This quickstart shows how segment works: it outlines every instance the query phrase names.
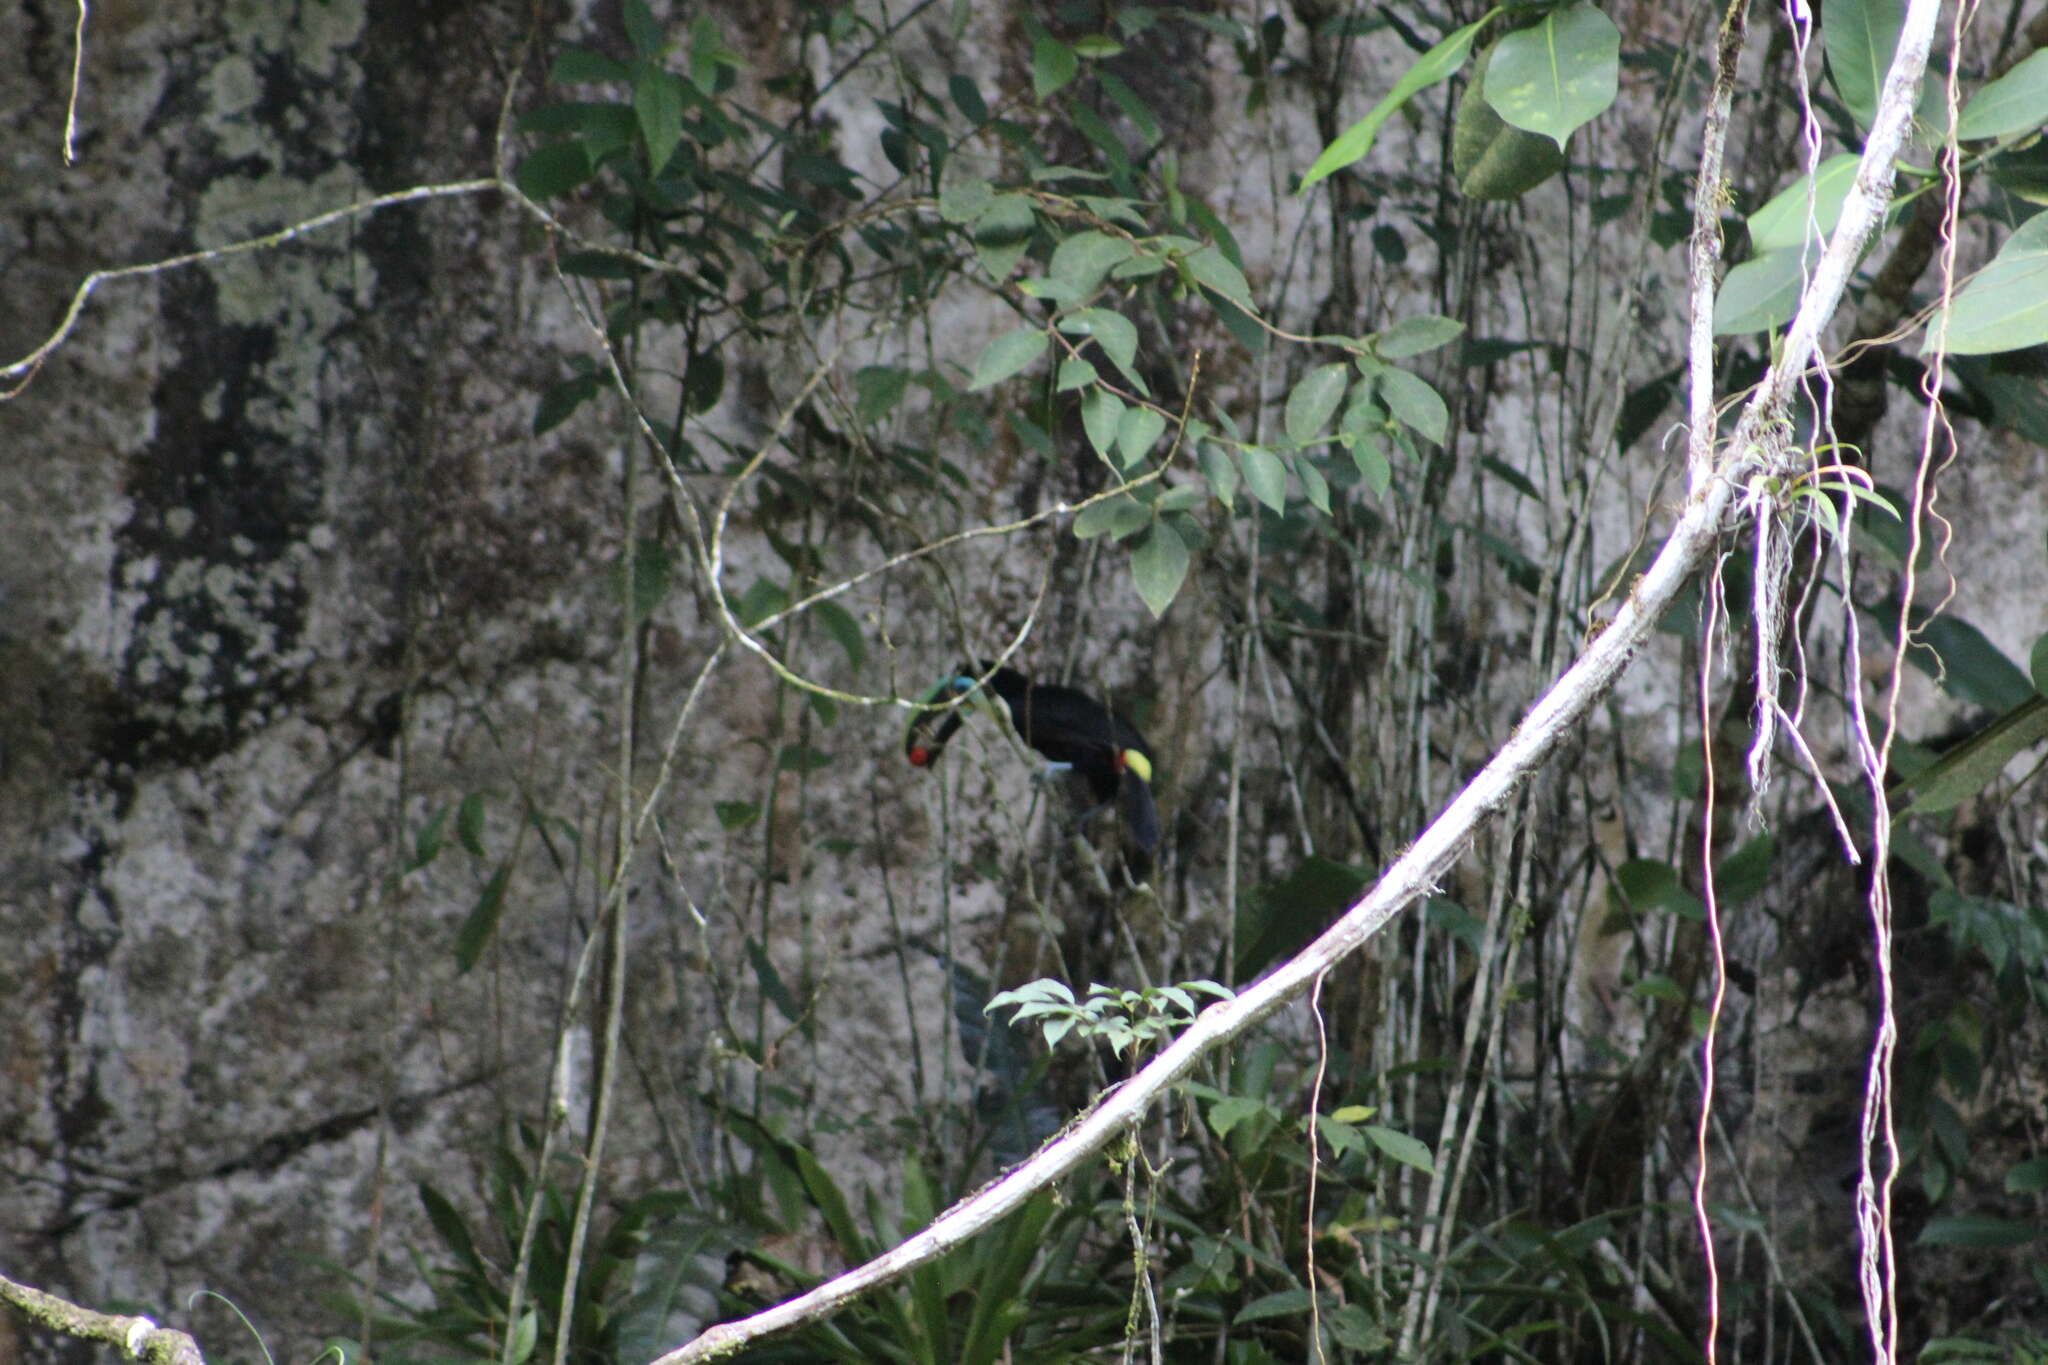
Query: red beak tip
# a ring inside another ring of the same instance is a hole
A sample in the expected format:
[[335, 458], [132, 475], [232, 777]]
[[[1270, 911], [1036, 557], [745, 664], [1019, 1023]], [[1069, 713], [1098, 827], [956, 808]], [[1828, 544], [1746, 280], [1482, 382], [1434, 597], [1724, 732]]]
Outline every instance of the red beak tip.
[[921, 768], [927, 766], [931, 760], [931, 751], [921, 746], [917, 746], [908, 751], [909, 762], [914, 766]]

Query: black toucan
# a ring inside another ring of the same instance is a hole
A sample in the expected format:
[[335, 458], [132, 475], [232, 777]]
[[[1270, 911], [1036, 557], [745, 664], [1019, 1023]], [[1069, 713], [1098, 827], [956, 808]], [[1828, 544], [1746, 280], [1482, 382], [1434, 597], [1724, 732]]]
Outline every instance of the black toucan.
[[904, 752], [912, 765], [923, 768], [935, 762], [971, 706], [994, 711], [988, 693], [1001, 701], [1003, 713], [1024, 742], [1056, 764], [1068, 765], [1085, 778], [1099, 807], [1117, 801], [1131, 843], [1149, 860], [1159, 846], [1160, 828], [1150, 785], [1153, 771], [1151, 753], [1142, 735], [1128, 720], [1079, 690], [1055, 684], [1035, 684], [1015, 670], [984, 665], [964, 667], [932, 688], [924, 700], [935, 703], [955, 694], [972, 694], [951, 711], [919, 711], [906, 729]]

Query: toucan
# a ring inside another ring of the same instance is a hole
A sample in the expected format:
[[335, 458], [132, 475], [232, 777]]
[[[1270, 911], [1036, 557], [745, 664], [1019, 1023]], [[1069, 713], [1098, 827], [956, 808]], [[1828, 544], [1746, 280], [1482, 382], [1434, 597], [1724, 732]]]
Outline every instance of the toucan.
[[995, 712], [991, 692], [1022, 741], [1056, 764], [1068, 766], [1085, 778], [1099, 808], [1116, 800], [1130, 841], [1147, 861], [1156, 851], [1161, 833], [1151, 789], [1152, 755], [1141, 733], [1125, 718], [1080, 690], [1055, 684], [1037, 684], [1011, 668], [967, 665], [934, 686], [924, 698], [929, 705], [957, 694], [967, 699], [949, 711], [923, 710], [916, 713], [907, 728], [903, 747], [911, 765], [923, 768], [935, 762], [971, 707]]

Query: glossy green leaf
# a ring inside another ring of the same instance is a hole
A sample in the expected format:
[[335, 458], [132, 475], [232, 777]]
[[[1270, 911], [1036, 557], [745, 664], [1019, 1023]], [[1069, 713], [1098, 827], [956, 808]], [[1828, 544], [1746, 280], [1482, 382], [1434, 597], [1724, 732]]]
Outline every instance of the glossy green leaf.
[[1808, 245], [1804, 253], [1798, 246], [1771, 251], [1733, 267], [1727, 274], [1715, 302], [1713, 329], [1715, 336], [1772, 330], [1788, 321], [1796, 310], [1798, 298], [1820, 249], [1817, 243]]
[[1833, 232], [1861, 159], [1858, 155], [1845, 153], [1824, 160], [1813, 175], [1803, 177], [1773, 197], [1747, 219], [1753, 255], [1798, 246], [1812, 235], [1824, 239]]
[[1284, 426], [1288, 439], [1297, 445], [1305, 445], [1324, 434], [1330, 419], [1342, 399], [1349, 381], [1350, 367], [1341, 361], [1319, 366], [1309, 371], [1294, 387], [1285, 406]]
[[1949, 354], [1974, 355], [2016, 350], [2048, 342], [2048, 212], [2029, 217], [2006, 241], [1989, 264], [1958, 292], [1949, 308], [1937, 313], [1928, 326], [1923, 352], [1943, 351]]
[[1828, 68], [1843, 103], [1863, 128], [1868, 128], [1874, 116], [1877, 102], [1903, 23], [1903, 0], [1830, 0], [1822, 16], [1822, 40]]
[[1419, 377], [1405, 370], [1390, 367], [1377, 380], [1378, 393], [1396, 419], [1440, 446], [1447, 435], [1449, 415], [1445, 402], [1433, 387]]
[[2001, 77], [1978, 90], [1961, 108], [1956, 135], [1963, 141], [1998, 138], [2039, 129], [2048, 122], [2048, 49], [2035, 51]]
[[1284, 512], [1286, 504], [1286, 468], [1273, 452], [1261, 446], [1245, 446], [1240, 452], [1246, 486], [1255, 497], [1276, 513]]
[[1125, 413], [1125, 406], [1117, 396], [1099, 387], [1091, 390], [1082, 402], [1082, 416], [1084, 428], [1091, 444], [1099, 454], [1107, 457], [1111, 455], [1117, 441], [1121, 422]]
[[1477, 200], [1508, 200], [1520, 197], [1559, 172], [1565, 164], [1564, 152], [1549, 137], [1512, 126], [1503, 119], [1484, 96], [1484, 76], [1491, 63], [1493, 47], [1481, 54], [1473, 80], [1467, 85], [1459, 101], [1453, 124], [1452, 165], [1460, 193]]
[[1593, 5], [1583, 2], [1550, 13], [1535, 26], [1505, 35], [1495, 50], [1484, 79], [1484, 97], [1506, 123], [1548, 137], [1562, 150], [1570, 133], [1612, 106], [1618, 89], [1620, 34], [1613, 22]]
[[970, 389], [979, 390], [1000, 382], [1016, 374], [1037, 360], [1047, 349], [1050, 341], [1045, 332], [1035, 326], [1025, 326], [1000, 336], [988, 343], [977, 362]]
[[1500, 10], [1496, 7], [1478, 20], [1456, 30], [1425, 53], [1396, 82], [1389, 94], [1364, 117], [1347, 129], [1325, 148], [1302, 178], [1299, 189], [1304, 192], [1329, 175], [1358, 161], [1371, 150], [1381, 126], [1417, 93], [1452, 76], [1465, 63], [1476, 35]]
[[1133, 548], [1131, 561], [1134, 581], [1141, 597], [1155, 618], [1163, 616], [1184, 583], [1189, 568], [1190, 556], [1182, 539], [1166, 519], [1154, 520], [1148, 534]]

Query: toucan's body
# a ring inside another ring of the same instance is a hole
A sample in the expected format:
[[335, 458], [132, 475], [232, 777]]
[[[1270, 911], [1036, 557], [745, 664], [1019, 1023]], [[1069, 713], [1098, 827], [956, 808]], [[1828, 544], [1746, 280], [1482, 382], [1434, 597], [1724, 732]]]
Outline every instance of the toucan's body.
[[[934, 688], [928, 700], [939, 700], [950, 694], [993, 694], [1022, 741], [1054, 763], [1068, 765], [1085, 779], [1098, 806], [1116, 802], [1132, 844], [1148, 858], [1157, 850], [1161, 830], [1151, 791], [1152, 759], [1144, 738], [1128, 720], [1079, 690], [1055, 684], [1036, 684], [1010, 668], [966, 667]], [[914, 766], [924, 767], [934, 763], [976, 699], [971, 698], [949, 712], [923, 711], [914, 717], [905, 735], [905, 754]]]

